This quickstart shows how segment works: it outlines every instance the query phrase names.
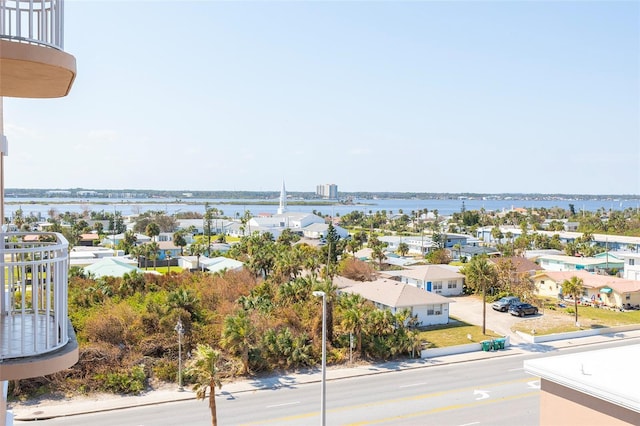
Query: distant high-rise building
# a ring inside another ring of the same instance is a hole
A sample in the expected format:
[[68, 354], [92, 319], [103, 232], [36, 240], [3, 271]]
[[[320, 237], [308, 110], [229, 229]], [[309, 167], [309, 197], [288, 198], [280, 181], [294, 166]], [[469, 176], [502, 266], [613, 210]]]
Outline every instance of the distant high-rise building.
[[336, 184], [320, 184], [322, 185], [317, 185], [316, 192], [316, 194], [323, 197], [323, 198], [332, 199], [337, 199], [338, 197], [338, 188]]

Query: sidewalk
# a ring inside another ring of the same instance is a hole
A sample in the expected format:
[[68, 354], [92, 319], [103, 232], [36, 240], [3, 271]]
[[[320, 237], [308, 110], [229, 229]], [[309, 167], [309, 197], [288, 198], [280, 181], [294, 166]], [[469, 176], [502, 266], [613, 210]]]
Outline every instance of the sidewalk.
[[[640, 338], [640, 329], [628, 332], [585, 337], [577, 339], [559, 340], [542, 344], [533, 344], [521, 343], [495, 352], [473, 352], [429, 358], [377, 364], [369, 364], [343, 368], [331, 367], [327, 369], [326, 377], [329, 381], [353, 377], [384, 373], [402, 370], [452, 364], [507, 356], [556, 351], [567, 348], [604, 343], [620, 340]], [[178, 391], [176, 386], [147, 392], [138, 396], [99, 395], [91, 398], [79, 398], [19, 403], [10, 403], [9, 409], [13, 411], [15, 420], [32, 420], [75, 415], [93, 412], [115, 410], [137, 406], [152, 405], [191, 399], [195, 399], [195, 394], [190, 390]], [[216, 394], [221, 396], [237, 393], [268, 389], [274, 389], [321, 381], [321, 371], [318, 369], [307, 372], [301, 372], [242, 380], [224, 384], [221, 390], [217, 389]]]

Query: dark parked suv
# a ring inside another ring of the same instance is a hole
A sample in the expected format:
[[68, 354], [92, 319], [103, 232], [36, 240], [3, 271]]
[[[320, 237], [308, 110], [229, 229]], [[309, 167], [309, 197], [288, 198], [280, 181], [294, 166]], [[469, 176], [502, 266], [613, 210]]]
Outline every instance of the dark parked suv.
[[512, 305], [509, 309], [509, 313], [513, 315], [522, 317], [526, 315], [534, 315], [538, 313], [538, 308], [527, 303], [519, 303]]

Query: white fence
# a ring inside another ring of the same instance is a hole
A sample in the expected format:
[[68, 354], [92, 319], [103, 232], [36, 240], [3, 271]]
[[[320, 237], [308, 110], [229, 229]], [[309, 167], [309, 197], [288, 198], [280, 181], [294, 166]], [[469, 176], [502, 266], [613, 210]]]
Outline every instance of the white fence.
[[62, 50], [64, 46], [63, 26], [64, 6], [64, 0], [0, 0], [0, 38], [44, 45]]
[[0, 294], [0, 362], [4, 359], [26, 357], [49, 352], [65, 346], [69, 340], [68, 327], [67, 287], [68, 283], [68, 241], [59, 233], [0, 233], [0, 281], [3, 285]]

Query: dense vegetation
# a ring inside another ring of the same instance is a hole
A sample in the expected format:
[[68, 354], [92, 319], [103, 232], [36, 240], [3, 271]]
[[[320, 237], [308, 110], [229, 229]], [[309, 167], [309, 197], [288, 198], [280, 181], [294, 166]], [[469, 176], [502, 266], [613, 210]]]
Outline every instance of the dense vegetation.
[[[214, 274], [196, 272], [162, 275], [131, 274], [120, 278], [103, 278], [95, 280], [74, 269], [69, 285], [69, 302], [70, 316], [80, 344], [80, 361], [72, 368], [48, 377], [25, 380], [12, 383], [12, 393], [18, 396], [50, 391], [77, 392], [106, 391], [120, 393], [136, 393], [159, 381], [175, 382], [177, 375], [178, 338], [175, 328], [179, 320], [184, 326], [183, 353], [190, 354], [200, 343], [220, 350], [219, 373], [221, 379], [276, 370], [305, 368], [318, 365], [321, 353], [321, 299], [313, 296], [311, 291], [320, 290], [328, 293], [328, 363], [341, 363], [348, 359], [350, 332], [354, 337], [354, 355], [362, 359], [383, 360], [415, 354], [419, 346], [414, 322], [407, 311], [396, 314], [379, 310], [357, 295], [338, 296], [326, 276], [314, 272], [312, 262], [307, 263], [312, 269], [303, 275], [289, 270], [277, 260], [271, 269], [251, 258], [247, 263], [254, 266], [243, 271]], [[261, 257], [250, 249], [253, 239], [269, 245], [287, 259], [297, 251], [310, 252], [321, 251], [308, 246], [280, 243], [255, 236], [245, 238], [241, 245], [248, 249], [238, 251], [249, 257]], [[373, 277], [372, 266], [348, 257], [333, 268], [346, 275], [360, 279]], [[186, 370], [184, 376], [185, 385], [196, 380]], [[263, 245], [259, 251], [267, 251]]]
[[[246, 215], [240, 220], [248, 233], [226, 254], [245, 263], [245, 271], [211, 275], [198, 272], [171, 273], [161, 276], [132, 274], [121, 278], [93, 279], [73, 270], [69, 284], [69, 303], [70, 315], [80, 343], [80, 361], [72, 368], [51, 376], [12, 383], [12, 392], [18, 396], [53, 390], [72, 392], [110, 391], [121, 393], [136, 393], [157, 381], [175, 382], [177, 375], [178, 338], [175, 328], [179, 320], [185, 328], [184, 353], [190, 354], [202, 343], [219, 351], [219, 373], [222, 378], [286, 369], [305, 368], [319, 363], [321, 343], [321, 302], [312, 292], [320, 289], [328, 294], [328, 363], [342, 363], [348, 358], [351, 334], [355, 343], [355, 355], [361, 359], [382, 360], [413, 354], [422, 345], [413, 320], [407, 311], [396, 314], [376, 309], [372, 304], [355, 295], [337, 295], [330, 278], [337, 274], [360, 280], [371, 280], [383, 265], [385, 246], [377, 237], [390, 234], [428, 235], [437, 244], [424, 261], [446, 264], [450, 259], [442, 237], [445, 232], [473, 233], [478, 226], [493, 226], [497, 238], [503, 241], [497, 246], [505, 256], [517, 255], [530, 248], [560, 248], [571, 254], [589, 255], [600, 249], [591, 244], [593, 232], [640, 235], [640, 216], [637, 210], [578, 212], [571, 209], [541, 209], [503, 214], [483, 211], [462, 211], [445, 221], [436, 211], [350, 213], [342, 217], [342, 225], [349, 228], [352, 237], [347, 240], [340, 239], [330, 224], [325, 246], [316, 247], [298, 243], [299, 236], [284, 231], [276, 241], [271, 234], [251, 234]], [[486, 258], [472, 258], [462, 271], [467, 275], [467, 291], [497, 296], [504, 292], [515, 293], [528, 300], [533, 292], [531, 279], [524, 275], [518, 276], [510, 262], [488, 263]], [[72, 244], [80, 234], [93, 230], [107, 234], [123, 230], [122, 217], [117, 213], [100, 212], [83, 215], [51, 211], [52, 230], [62, 232]], [[160, 212], [147, 212], [139, 217], [136, 229], [153, 237], [162, 232], [175, 232], [174, 241], [183, 248], [181, 231], [175, 231], [175, 219]], [[575, 221], [584, 235], [572, 243], [563, 245], [558, 238], [535, 233], [546, 219], [552, 229], [560, 232], [561, 220]], [[120, 247], [134, 256], [153, 258], [155, 241], [138, 247], [133, 232], [127, 231]], [[207, 233], [184, 249], [193, 254], [206, 254], [210, 242], [223, 237]], [[354, 254], [365, 245], [371, 249], [372, 264], [356, 260]], [[518, 225], [524, 232], [516, 238], [509, 234], [501, 235], [499, 225]], [[33, 220], [18, 213], [12, 222], [22, 229], [28, 230]], [[89, 227], [89, 220], [107, 220], [109, 230], [99, 229], [100, 221]], [[207, 210], [204, 219], [223, 216], [223, 212]], [[398, 246], [398, 252], [406, 255], [407, 244]], [[185, 384], [196, 380], [185, 371]]]

